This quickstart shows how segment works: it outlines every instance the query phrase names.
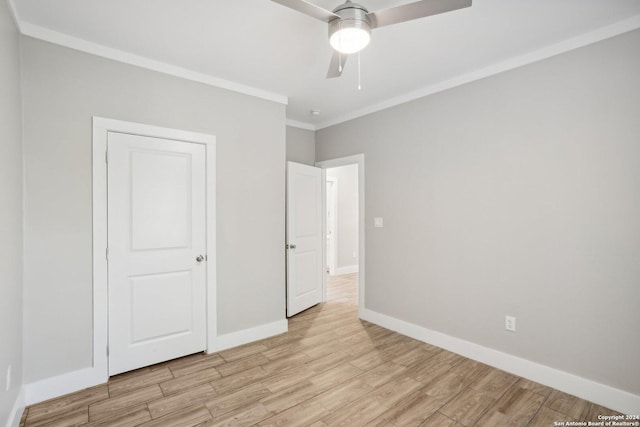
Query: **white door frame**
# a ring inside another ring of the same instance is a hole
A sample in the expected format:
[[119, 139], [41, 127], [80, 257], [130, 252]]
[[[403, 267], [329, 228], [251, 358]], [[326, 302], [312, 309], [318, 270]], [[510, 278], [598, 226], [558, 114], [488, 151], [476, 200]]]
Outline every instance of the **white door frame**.
[[[327, 263], [330, 275], [335, 275], [337, 268], [337, 248], [338, 244], [337, 241], [338, 237], [337, 222], [337, 201], [338, 193], [337, 189], [338, 181], [336, 177], [326, 177], [325, 182], [332, 182], [333, 204], [332, 202], [330, 207], [328, 203], [323, 204], [325, 208], [325, 222], [326, 220], [326, 210], [331, 209], [334, 214], [332, 218], [333, 226], [333, 232], [330, 239], [331, 245], [326, 250], [332, 252], [332, 257], [328, 257], [329, 259]], [[326, 196], [326, 188], [325, 190], [325, 198]], [[326, 173], [323, 169], [323, 173], [326, 174]], [[326, 227], [325, 228], [325, 235], [326, 233]]]
[[216, 296], [216, 201], [216, 137], [211, 135], [98, 117], [93, 116], [92, 160], [93, 200], [93, 364], [92, 369], [96, 378], [108, 379], [108, 313], [107, 234], [107, 170], [106, 157], [108, 132], [116, 132], [203, 144], [206, 149], [206, 214], [207, 272], [207, 352], [213, 352], [217, 335]]
[[[365, 308], [365, 175], [364, 154], [357, 154], [350, 156], [317, 162], [314, 165], [323, 169], [322, 174], [322, 180], [323, 208], [326, 212], [326, 169], [354, 164], [358, 164], [358, 199], [359, 231], [359, 252], [358, 296], [358, 309], [359, 317], [362, 318]], [[327, 301], [326, 272], [323, 276], [323, 301]], [[323, 227], [324, 235], [326, 236], [326, 214], [323, 217]], [[326, 238], [323, 241], [323, 257], [326, 257]], [[326, 265], [326, 258], [322, 261]]]

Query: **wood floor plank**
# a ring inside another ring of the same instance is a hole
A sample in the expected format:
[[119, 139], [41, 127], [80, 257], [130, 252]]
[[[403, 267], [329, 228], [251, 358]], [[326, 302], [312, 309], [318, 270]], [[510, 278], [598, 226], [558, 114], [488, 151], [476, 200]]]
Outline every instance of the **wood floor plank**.
[[153, 418], [159, 418], [176, 411], [182, 410], [197, 404], [202, 403], [202, 405], [217, 394], [211, 386], [210, 384], [203, 384], [187, 390], [187, 391], [153, 400], [148, 403], [149, 410]]
[[58, 417], [64, 416], [67, 413], [79, 410], [88, 410], [88, 406], [93, 403], [108, 399], [109, 398], [108, 387], [104, 385], [90, 388], [58, 398], [43, 402], [39, 404], [30, 407], [25, 422], [28, 425], [35, 425], [42, 424], [43, 421], [52, 422]]
[[240, 389], [252, 383], [262, 381], [267, 375], [266, 371], [259, 366], [257, 367], [233, 374], [229, 376], [220, 378], [211, 382], [211, 384], [218, 393], [224, 393], [234, 389]]
[[265, 357], [271, 360], [275, 360], [279, 359], [283, 357], [289, 356], [298, 352], [305, 347], [303, 343], [297, 342], [291, 342], [275, 347], [270, 348], [260, 353]]
[[303, 365], [312, 360], [311, 357], [304, 353], [300, 352], [301, 353], [295, 353], [287, 356], [283, 356], [277, 359], [272, 360], [260, 366], [266, 371], [268, 375], [272, 375], [294, 368], [294, 367]]
[[163, 382], [159, 384], [163, 393], [167, 396], [181, 392], [202, 384], [221, 378], [221, 376], [216, 368], [207, 368], [209, 369], [200, 370], [175, 378]]
[[268, 349], [265, 345], [260, 343], [256, 344], [251, 343], [220, 352], [219, 354], [225, 361], [229, 362], [258, 353], [268, 350]]
[[519, 378], [515, 385], [515, 386], [529, 390], [546, 398], [550, 395], [553, 390], [552, 388], [543, 385], [529, 380], [524, 378]]
[[369, 370], [381, 365], [385, 363], [385, 359], [379, 352], [375, 351], [371, 351], [363, 354], [357, 357], [350, 362], [353, 365], [363, 370]]
[[90, 421], [95, 421], [111, 417], [128, 408], [149, 402], [163, 397], [162, 391], [158, 385], [152, 385], [140, 389], [89, 405], [89, 417]]
[[[475, 425], [477, 427], [517, 427], [526, 426], [528, 422], [517, 421], [505, 414], [498, 411], [493, 410], [489, 410]], [[551, 427], [554, 424], [550, 424]]]
[[410, 378], [405, 377], [388, 382], [342, 408], [334, 412], [322, 420], [329, 425], [364, 425], [374, 420], [404, 398], [421, 387], [420, 383]]
[[516, 376], [494, 368], [491, 368], [487, 374], [477, 379], [470, 387], [497, 400], [519, 379]]
[[31, 423], [30, 425], [36, 427], [60, 427], [77, 426], [86, 424], [89, 421], [88, 408], [80, 408], [57, 415], [54, 419], [43, 419], [38, 422]]
[[188, 363], [177, 366], [169, 365], [169, 367], [176, 378], [194, 373], [195, 372], [216, 367], [226, 362], [219, 354], [208, 354], [201, 358], [192, 360]]
[[439, 363], [435, 363], [430, 359], [427, 364], [416, 365], [407, 369], [405, 375], [409, 376], [420, 382], [425, 385], [427, 385], [442, 375], [450, 371], [453, 366], [445, 364]]
[[379, 403], [378, 399], [374, 397], [369, 393], [364, 397], [357, 400], [334, 412], [321, 420], [329, 426], [362, 426], [375, 419], [385, 412], [387, 408]]
[[309, 379], [311, 383], [323, 389], [338, 385], [347, 380], [356, 376], [360, 375], [363, 371], [346, 362], [314, 376]]
[[408, 367], [424, 363], [431, 358], [438, 352], [434, 350], [429, 350], [417, 345], [408, 351], [392, 359], [392, 362], [398, 365]]
[[452, 367], [450, 371], [457, 374], [461, 375], [468, 379], [470, 382], [474, 382], [487, 375], [491, 367], [482, 363], [470, 359], [466, 359]]
[[318, 395], [324, 391], [322, 387], [312, 383], [312, 382], [309, 380], [297, 383], [276, 393], [274, 393], [260, 401], [270, 412], [277, 413], [284, 411]]
[[424, 423], [420, 424], [420, 427], [462, 427], [462, 425], [438, 412], [437, 412], [427, 419]]
[[313, 359], [304, 365], [307, 367], [317, 373], [323, 372], [345, 362], [347, 362], [349, 358], [349, 355], [340, 351], [336, 351]]
[[295, 333], [289, 330], [288, 332], [264, 339], [259, 342], [264, 345], [269, 349], [285, 344], [292, 342], [299, 342], [303, 337], [303, 335]]
[[531, 420], [545, 401], [544, 397], [527, 389], [514, 386], [498, 401], [496, 406], [498, 411], [521, 423], [527, 422]]
[[578, 421], [570, 417], [565, 414], [558, 412], [548, 408], [543, 405], [538, 412], [534, 418], [529, 424], [528, 427], [548, 427], [550, 426], [563, 425], [559, 423], [566, 423], [570, 421]]
[[379, 386], [389, 381], [394, 377], [401, 374], [408, 369], [403, 366], [397, 365], [391, 362], [386, 362], [366, 372], [359, 378], [364, 382], [374, 388]]
[[156, 370], [149, 370], [139, 375], [133, 376], [123, 380], [108, 382], [108, 388], [110, 397], [114, 397], [137, 390], [138, 389], [173, 379], [174, 377], [171, 371], [168, 367], [164, 367]]
[[217, 418], [224, 414], [249, 405], [254, 402], [258, 401], [272, 394], [271, 391], [260, 383], [254, 383], [244, 388], [227, 393], [218, 395], [208, 400], [205, 405], [216, 419]]
[[262, 380], [262, 384], [272, 392], [276, 393], [292, 386], [300, 382], [308, 379], [317, 374], [317, 373], [307, 366], [303, 365], [292, 368], [271, 376]]
[[452, 352], [442, 349], [435, 354], [433, 358], [429, 359], [429, 363], [447, 364], [453, 367], [459, 363], [463, 362], [465, 359], [464, 357]]
[[471, 388], [467, 388], [460, 393], [439, 410], [442, 414], [466, 426], [473, 425], [495, 401], [491, 397]]
[[272, 417], [266, 419], [257, 424], [260, 426], [295, 426], [308, 425], [312, 424], [328, 414], [328, 411], [323, 406], [318, 403], [310, 402], [303, 402]]
[[424, 393], [423, 389], [419, 389], [408, 396], [379, 416], [370, 424], [373, 425], [383, 427], [391, 425], [398, 426], [417, 426], [424, 422], [438, 410], [444, 403]]
[[267, 363], [271, 360], [265, 356], [261, 353], [255, 353], [242, 358], [233, 360], [233, 361], [218, 365], [215, 369], [224, 377], [229, 376]]
[[240, 408], [216, 418], [216, 417], [209, 421], [201, 424], [202, 427], [243, 426], [252, 426], [261, 421], [274, 415], [266, 409], [260, 402], [255, 402], [250, 405]]
[[588, 414], [590, 403], [586, 401], [558, 390], [554, 390], [545, 403], [545, 406], [553, 410], [566, 415], [576, 420], [580, 420]]
[[203, 405], [195, 405], [175, 411], [174, 411], [162, 417], [140, 424], [141, 427], [193, 427], [212, 419], [210, 412]]
[[137, 426], [144, 422], [151, 420], [151, 416], [146, 404], [142, 404], [121, 410], [112, 416], [99, 421], [90, 422], [81, 426], [83, 427], [132, 427]]
[[374, 388], [359, 378], [354, 378], [326, 391], [311, 399], [313, 401], [320, 403], [323, 407], [332, 412], [354, 401], [360, 397], [372, 391]]
[[444, 404], [457, 395], [465, 388], [469, 385], [470, 381], [463, 376], [450, 371], [449, 371], [428, 384], [424, 389], [424, 392], [428, 395], [438, 400]]

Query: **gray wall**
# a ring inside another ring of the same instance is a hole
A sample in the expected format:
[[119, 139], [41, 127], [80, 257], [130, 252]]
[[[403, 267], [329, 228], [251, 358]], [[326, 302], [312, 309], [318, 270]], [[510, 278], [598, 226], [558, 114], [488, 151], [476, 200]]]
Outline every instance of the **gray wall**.
[[315, 162], [315, 132], [313, 131], [287, 126], [286, 129], [286, 160], [314, 166]]
[[[19, 39], [17, 31], [7, 6], [7, 2], [0, 2], [0, 425], [5, 425], [22, 384], [22, 329], [23, 324], [22, 281], [22, 195], [23, 187], [21, 115], [20, 68]], [[12, 370], [12, 383], [10, 389], [6, 392], [5, 381], [7, 369], [11, 364]]]
[[92, 115], [212, 134], [217, 137], [217, 248], [218, 324], [220, 333], [227, 333], [284, 319], [285, 308], [284, 267], [284, 210], [285, 106], [109, 60], [25, 37], [22, 41], [24, 124], [25, 185], [25, 345], [25, 379], [29, 382], [90, 366], [92, 359], [92, 249], [91, 150]]
[[333, 177], [337, 179], [337, 252], [336, 267], [338, 268], [358, 266], [358, 246], [359, 242], [358, 237], [358, 220], [359, 216], [358, 211], [358, 165], [354, 164], [340, 167], [327, 169], [326, 172], [327, 177]]
[[[316, 159], [320, 161], [360, 153], [365, 153], [366, 216], [366, 308], [640, 395], [640, 309], [640, 74], [640, 30], [602, 42], [339, 125], [316, 132]], [[504, 331], [504, 315], [517, 316], [517, 333]], [[384, 217], [384, 228], [373, 228], [373, 217]]]

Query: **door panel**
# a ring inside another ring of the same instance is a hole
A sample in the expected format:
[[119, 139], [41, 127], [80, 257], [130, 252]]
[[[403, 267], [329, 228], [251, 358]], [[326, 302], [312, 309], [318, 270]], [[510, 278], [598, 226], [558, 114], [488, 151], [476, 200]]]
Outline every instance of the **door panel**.
[[[193, 279], [190, 271], [184, 271], [131, 277], [129, 281], [131, 300], [131, 345], [148, 342], [160, 338], [165, 338], [190, 332], [193, 314], [191, 302], [193, 298]], [[165, 309], [170, 306], [170, 311]]]
[[[131, 245], [133, 250], [160, 249], [186, 247], [190, 246], [190, 224], [191, 220], [189, 198], [190, 177], [188, 172], [190, 167], [190, 155], [154, 152], [131, 152], [131, 214], [132, 218], [131, 233]], [[153, 177], [152, 181], [146, 177]]]
[[113, 375], [130, 370], [204, 350], [206, 346], [206, 263], [195, 260], [201, 254], [206, 254], [206, 210], [205, 147], [199, 144], [111, 132], [108, 132], [108, 222], [109, 374]]
[[292, 316], [322, 301], [322, 274], [323, 269], [322, 244], [322, 216], [321, 169], [288, 161], [287, 180], [287, 239], [288, 243], [287, 256], [287, 316]]

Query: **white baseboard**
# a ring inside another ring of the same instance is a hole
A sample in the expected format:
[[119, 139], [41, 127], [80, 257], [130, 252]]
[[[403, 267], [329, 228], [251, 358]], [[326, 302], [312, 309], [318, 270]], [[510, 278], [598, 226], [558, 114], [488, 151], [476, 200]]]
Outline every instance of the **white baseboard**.
[[[20, 402], [22, 407], [40, 402], [104, 383], [108, 380], [108, 374], [101, 369], [91, 368], [86, 368], [33, 382], [25, 385]], [[215, 341], [214, 349], [208, 349], [208, 352], [219, 351], [287, 332], [288, 328], [288, 321], [284, 319], [278, 321], [232, 333], [219, 336]]]
[[95, 368], [87, 368], [75, 371], [44, 379], [25, 385], [25, 401], [26, 405], [30, 405], [67, 394], [71, 393], [100, 384], [105, 383], [108, 379], [107, 373]]
[[7, 422], [6, 427], [19, 427], [20, 422], [23, 412], [25, 408], [24, 391], [24, 385], [19, 391], [17, 395], [13, 406], [8, 418]]
[[266, 338], [283, 333], [288, 332], [288, 322], [286, 318], [278, 321], [267, 324], [254, 327], [218, 336], [214, 341], [214, 348], [208, 350], [209, 353], [220, 351]]
[[335, 270], [335, 274], [333, 275], [339, 275], [350, 274], [359, 272], [359, 266], [360, 265], [357, 264], [353, 265], [341, 267], [337, 267]]
[[432, 330], [364, 308], [361, 312], [362, 319], [410, 337], [445, 349], [480, 362], [559, 390], [625, 414], [640, 414], [640, 396], [540, 364]]

